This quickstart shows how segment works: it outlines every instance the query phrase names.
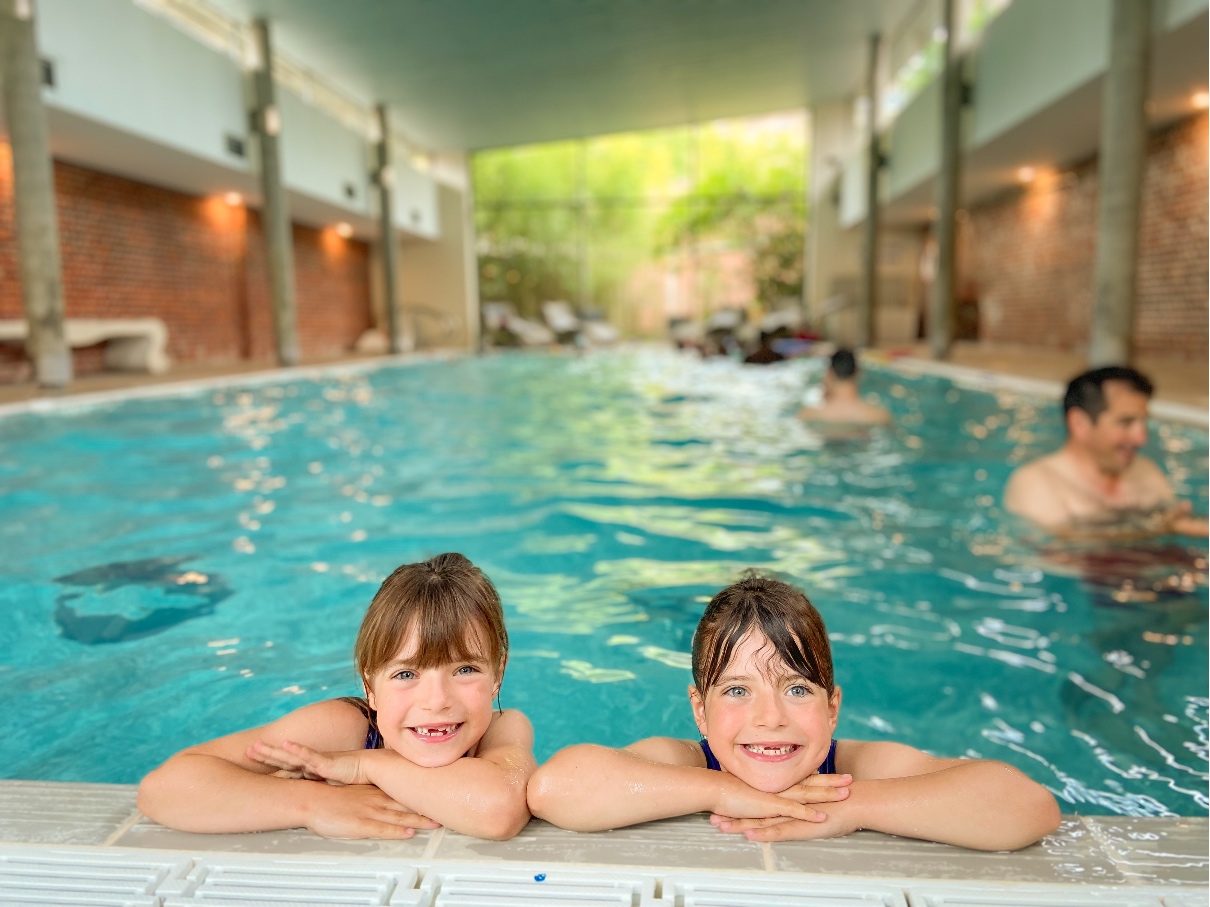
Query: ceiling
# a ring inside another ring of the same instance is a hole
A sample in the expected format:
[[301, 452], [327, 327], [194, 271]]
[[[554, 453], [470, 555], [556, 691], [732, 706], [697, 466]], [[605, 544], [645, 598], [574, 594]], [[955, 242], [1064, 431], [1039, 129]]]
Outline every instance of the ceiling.
[[275, 47], [367, 103], [388, 103], [394, 129], [429, 148], [479, 149], [667, 126], [786, 109], [858, 94], [863, 83], [870, 33], [893, 34], [920, 0], [207, 0], [226, 15], [244, 21], [263, 16], [272, 22]]

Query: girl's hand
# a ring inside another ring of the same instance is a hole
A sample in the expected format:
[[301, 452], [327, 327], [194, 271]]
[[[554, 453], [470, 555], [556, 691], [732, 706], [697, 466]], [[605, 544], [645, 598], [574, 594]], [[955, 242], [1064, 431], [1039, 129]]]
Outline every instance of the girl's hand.
[[846, 799], [849, 795], [852, 778], [851, 774], [823, 774], [815, 773], [802, 781], [781, 792], [779, 796], [794, 800], [800, 804], [834, 802]]
[[739, 818], [746, 819], [794, 819], [810, 822], [822, 822], [827, 818], [825, 814], [819, 812], [795, 798], [756, 790], [732, 775], [721, 773], [722, 789], [713, 810], [714, 816], [726, 820]]
[[299, 777], [311, 780], [325, 780], [332, 784], [355, 785], [370, 784], [363, 758], [365, 751], [361, 750], [343, 752], [323, 753], [287, 740], [276, 746], [262, 740], [255, 743], [249, 748], [246, 754], [249, 759], [277, 769], [279, 775], [284, 772], [286, 777]]
[[723, 833], [742, 834], [749, 840], [757, 842], [768, 842], [792, 840], [811, 840], [843, 836], [859, 830], [860, 826], [854, 817], [846, 813], [842, 807], [837, 807], [817, 822], [809, 822], [783, 817], [733, 819], [721, 816], [712, 816], [711, 820]]
[[331, 838], [370, 838], [405, 839], [414, 836], [416, 829], [434, 829], [440, 827], [438, 823], [424, 816], [412, 812], [373, 785], [326, 786], [318, 784], [315, 791], [317, 798], [307, 820], [307, 828], [317, 834]]

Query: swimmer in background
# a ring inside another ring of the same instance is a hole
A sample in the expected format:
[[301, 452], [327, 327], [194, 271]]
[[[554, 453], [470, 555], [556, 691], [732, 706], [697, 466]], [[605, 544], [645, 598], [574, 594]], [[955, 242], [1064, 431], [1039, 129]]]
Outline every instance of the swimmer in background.
[[1055, 534], [1076, 537], [1124, 538], [1171, 534], [1207, 537], [1207, 519], [1191, 515], [1189, 502], [1178, 502], [1167, 478], [1155, 463], [1137, 452], [1147, 441], [1148, 404], [1154, 388], [1148, 379], [1133, 368], [1112, 366], [1091, 370], [1070, 381], [1063, 401], [1068, 439], [1059, 450], [1018, 468], [1010, 477], [1004, 492], [1005, 509]]
[[882, 407], [867, 402], [861, 398], [858, 380], [858, 366], [853, 352], [847, 349], [838, 349], [833, 355], [823, 379], [823, 404], [818, 407], [801, 409], [798, 417], [806, 421], [852, 425], [885, 425], [891, 422], [891, 414]]
[[508, 839], [527, 824], [526, 784], [535, 767], [530, 721], [519, 711], [493, 709], [506, 665], [508, 644], [499, 597], [489, 579], [464, 556], [452, 553], [397, 568], [382, 584], [365, 615], [355, 645], [355, 663], [367, 696], [326, 700], [302, 707], [266, 725], [232, 734], [180, 751], [141, 781], [138, 808], [157, 822], [179, 830], [212, 833], [263, 831], [303, 827], [323, 836], [345, 838], [408, 838], [419, 828], [445, 827], [479, 838]]
[[706, 810], [717, 829], [759, 841], [830, 838], [865, 829], [985, 850], [1016, 850], [1035, 842], [1058, 827], [1061, 815], [1052, 794], [1014, 767], [996, 761], [938, 758], [897, 742], [834, 739], [842, 690], [835, 685], [829, 639], [821, 617], [802, 592], [782, 582], [751, 573], [712, 598], [695, 632], [692, 648], [693, 683], [688, 692], [701, 741], [651, 737], [621, 749], [581, 743], [558, 752], [533, 775], [528, 788], [532, 813], [570, 831], [599, 831]]
[[772, 335], [765, 331], [761, 331], [759, 337], [759, 347], [744, 359], [745, 364], [766, 365], [785, 360], [785, 356], [772, 348]]

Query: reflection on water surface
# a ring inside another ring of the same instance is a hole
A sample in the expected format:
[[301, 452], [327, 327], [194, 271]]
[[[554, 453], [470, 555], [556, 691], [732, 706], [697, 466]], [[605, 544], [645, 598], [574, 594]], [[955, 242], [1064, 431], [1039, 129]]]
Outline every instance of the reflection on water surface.
[[[584, 356], [518, 355], [368, 371], [57, 415], [0, 419], [1, 539], [6, 551], [0, 674], [5, 713], [29, 715], [0, 746], [8, 776], [131, 782], [173, 750], [203, 738], [266, 721], [308, 700], [356, 692], [349, 655], [357, 623], [377, 584], [397, 564], [448, 550], [464, 551], [494, 578], [505, 601], [513, 649], [502, 701], [532, 715], [540, 757], [580, 739], [620, 744], [648, 734], [693, 734], [686, 694], [691, 633], [706, 600], [747, 566], [773, 571], [803, 586], [829, 623], [844, 700], [841, 735], [898, 739], [937, 753], [987, 756], [1010, 761], [1055, 790], [1067, 811], [1203, 815], [1207, 809], [1206, 545], [1165, 540], [1104, 553], [1023, 541], [998, 508], [1000, 491], [1012, 467], [1061, 443], [1058, 407], [1031, 398], [962, 390], [940, 380], [871, 370], [864, 387], [897, 415], [897, 427], [856, 437], [824, 435], [792, 418], [823, 367], [806, 359], [758, 370], [651, 350]], [[55, 628], [57, 578], [110, 564], [178, 563], [185, 569], [222, 580], [223, 600], [171, 598], [162, 584], [133, 582], [105, 594], [132, 620], [173, 603], [196, 611], [146, 637], [93, 646]], [[1207, 511], [1206, 434], [1161, 424], [1148, 449], [1199, 512]]]

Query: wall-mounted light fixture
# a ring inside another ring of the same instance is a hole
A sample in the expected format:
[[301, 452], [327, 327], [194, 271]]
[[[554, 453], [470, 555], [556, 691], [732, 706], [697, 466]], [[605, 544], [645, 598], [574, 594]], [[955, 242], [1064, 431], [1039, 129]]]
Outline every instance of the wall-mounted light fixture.
[[1190, 100], [1194, 108], [1200, 110], [1204, 110], [1210, 107], [1210, 93], [1204, 90], [1200, 90], [1193, 93]]
[[341, 237], [347, 239], [353, 236], [354, 232], [352, 225], [346, 222], [340, 222], [335, 224], [333, 230]]
[[242, 194], [235, 191], [229, 191], [223, 195], [223, 200], [229, 207], [237, 207], [242, 205], [244, 201]]
[[1016, 172], [1016, 178], [1021, 183], [1028, 183], [1033, 181], [1037, 174], [1036, 168], [1029, 166], [1021, 166]]

